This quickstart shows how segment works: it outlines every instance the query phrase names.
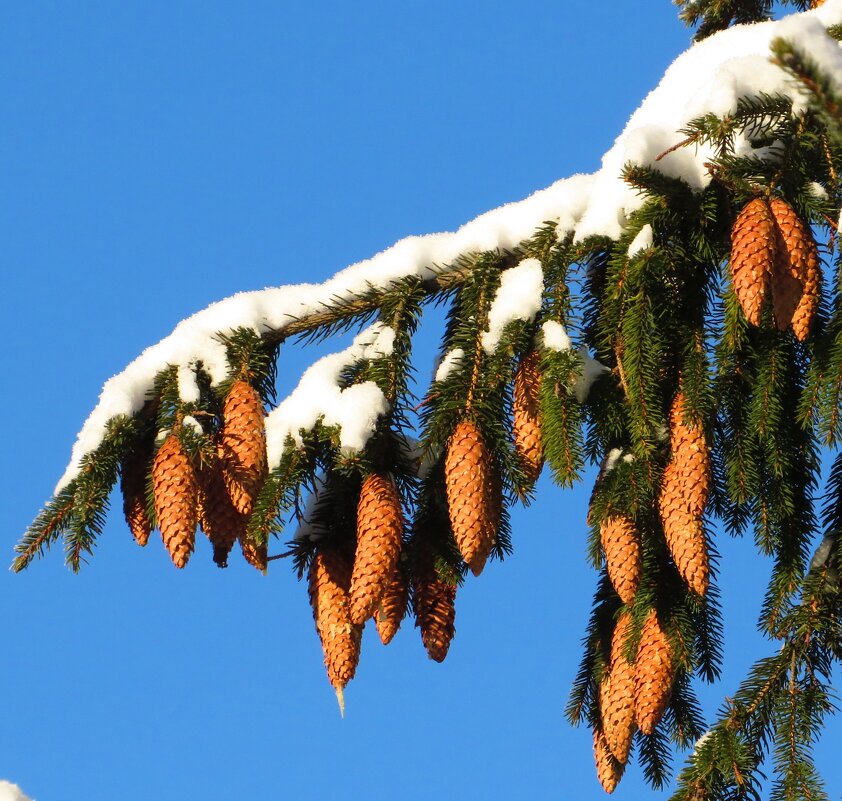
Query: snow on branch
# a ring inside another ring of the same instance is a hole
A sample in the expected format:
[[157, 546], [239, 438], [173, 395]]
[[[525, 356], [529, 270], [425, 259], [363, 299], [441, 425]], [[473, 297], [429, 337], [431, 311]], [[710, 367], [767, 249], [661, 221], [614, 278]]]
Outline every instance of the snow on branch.
[[[454, 268], [461, 257], [486, 251], [515, 249], [544, 222], [556, 222], [558, 238], [570, 236], [580, 242], [594, 236], [617, 240], [623, 233], [630, 215], [642, 206], [645, 198], [621, 177], [626, 164], [652, 167], [700, 191], [711, 179], [707, 164], [713, 154], [705, 144], [678, 148], [683, 128], [704, 115], [728, 116], [735, 112], [741, 99], [765, 94], [787, 96], [797, 114], [803, 103], [797, 83], [769, 59], [771, 41], [782, 36], [809, 54], [830, 75], [842, 75], [842, 50], [824, 29], [842, 23], [842, 0], [829, 0], [820, 8], [777, 21], [732, 27], [692, 46], [670, 66], [657, 88], [644, 100], [593, 175], [574, 175], [519, 201], [488, 211], [454, 232], [409, 237], [369, 259], [350, 266], [323, 283], [291, 285], [238, 294], [212, 305], [181, 322], [170, 336], [146, 350], [122, 372], [105, 383], [98, 404], [78, 435], [69, 465], [56, 488], [57, 493], [78, 475], [83, 458], [102, 444], [109, 419], [139, 412], [148, 398], [158, 373], [174, 365], [183, 401], [195, 401], [198, 395], [194, 372], [199, 364], [216, 385], [228, 378], [227, 352], [221, 337], [243, 328], [280, 341], [292, 325], [375, 291], [387, 292], [395, 283], [414, 277], [426, 281]], [[295, 437], [290, 409], [297, 406], [280, 404], [286, 411], [273, 419], [287, 421], [277, 427]], [[517, 313], [529, 317], [531, 307]]]

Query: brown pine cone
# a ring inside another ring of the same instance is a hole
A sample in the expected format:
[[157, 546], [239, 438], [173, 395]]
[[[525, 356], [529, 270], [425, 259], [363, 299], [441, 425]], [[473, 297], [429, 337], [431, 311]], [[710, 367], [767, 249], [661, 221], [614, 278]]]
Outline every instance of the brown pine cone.
[[248, 518], [235, 509], [228, 494], [223, 480], [220, 466], [218, 462], [198, 471], [198, 501], [197, 508], [199, 525], [210, 541], [213, 547], [213, 560], [218, 567], [225, 568], [228, 564], [228, 557], [233, 546], [244, 533]]
[[649, 613], [642, 629], [635, 665], [635, 681], [634, 702], [637, 725], [644, 734], [651, 735], [666, 709], [670, 698], [675, 672], [671, 646], [654, 608]]
[[603, 732], [598, 728], [593, 731], [593, 748], [598, 780], [606, 793], [611, 794], [616, 788], [622, 776], [623, 767], [614, 757], [609, 749]]
[[659, 505], [659, 512], [667, 544], [680, 575], [695, 594], [704, 595], [708, 587], [710, 567], [707, 541], [702, 520], [710, 485], [710, 457], [703, 427], [684, 420], [684, 395], [679, 392], [674, 399], [670, 415], [672, 459], [664, 470]]
[[244, 526], [243, 530], [238, 539], [243, 556], [247, 562], [265, 575], [268, 567], [268, 547], [266, 543], [260, 544], [255, 543], [248, 535]]
[[378, 603], [395, 571], [401, 548], [404, 524], [401, 503], [395, 484], [391, 477], [371, 472], [363, 482], [357, 507], [357, 543], [350, 588], [350, 615], [353, 623], [361, 625], [375, 612]]
[[187, 563], [193, 550], [197, 523], [196, 502], [197, 486], [191, 461], [184, 451], [178, 438], [174, 433], [170, 433], [155, 454], [152, 470], [153, 495], [156, 518], [164, 542], [176, 567], [183, 568]]
[[145, 546], [148, 541], [152, 526], [147, 511], [146, 481], [152, 460], [152, 453], [148, 443], [141, 443], [128, 454], [121, 465], [121, 489], [123, 497], [123, 507], [125, 519], [136, 542], [141, 546]]
[[412, 549], [413, 603], [417, 626], [421, 631], [422, 640], [429, 657], [438, 662], [444, 661], [455, 633], [455, 606], [456, 586], [443, 581], [438, 574], [435, 554], [429, 543], [422, 538], [416, 537]]
[[359, 661], [362, 627], [353, 625], [350, 620], [348, 591], [351, 577], [351, 563], [342, 555], [332, 548], [320, 548], [312, 560], [309, 571], [309, 595], [318, 634], [323, 648], [325, 664], [329, 680], [336, 691], [342, 709], [344, 688], [354, 675]]
[[539, 369], [540, 357], [536, 350], [531, 350], [522, 357], [518, 365], [514, 378], [513, 425], [514, 443], [520, 466], [528, 484], [532, 486], [539, 477], [544, 461], [540, 419], [540, 389], [541, 377]]
[[497, 531], [496, 512], [492, 493], [495, 481], [491, 457], [481, 432], [471, 421], [463, 420], [456, 427], [448, 443], [445, 459], [445, 481], [450, 521], [457, 545], [463, 558], [476, 576], [481, 573], [495, 540]]
[[406, 577], [400, 566], [396, 566], [391, 578], [387, 584], [376, 609], [374, 615], [375, 624], [382, 643], [387, 646], [396, 634], [407, 611], [408, 599], [408, 590]]
[[635, 665], [626, 659], [623, 652], [632, 628], [631, 615], [627, 612], [623, 612], [617, 621], [612, 638], [609, 676], [601, 700], [602, 725], [606, 742], [612, 754], [622, 765], [627, 762], [633, 735], [636, 727], [634, 703], [635, 691]]
[[637, 591], [641, 573], [641, 557], [639, 536], [633, 521], [622, 515], [614, 515], [602, 521], [600, 525], [600, 533], [602, 545], [606, 558], [607, 571], [613, 587], [624, 604], [631, 604]]
[[770, 204], [771, 213], [778, 227], [780, 246], [777, 260], [779, 273], [787, 276], [788, 293], [784, 295], [787, 305], [778, 324], [781, 329], [785, 329], [791, 320], [793, 331], [800, 342], [807, 339], [820, 302], [821, 290], [821, 268], [817, 248], [809, 227], [798, 216], [794, 209], [784, 200], [775, 197]]
[[268, 471], [263, 404], [258, 392], [247, 382], [240, 380], [234, 382], [225, 400], [223, 410], [223, 423], [218, 450], [226, 488], [236, 509], [241, 513], [247, 515], [251, 514], [253, 503], [264, 483]]
[[734, 292], [750, 324], [760, 326], [763, 307], [766, 300], [775, 260], [777, 233], [775, 223], [768, 205], [762, 198], [755, 198], [746, 205], [738, 215], [732, 227], [730, 268]]

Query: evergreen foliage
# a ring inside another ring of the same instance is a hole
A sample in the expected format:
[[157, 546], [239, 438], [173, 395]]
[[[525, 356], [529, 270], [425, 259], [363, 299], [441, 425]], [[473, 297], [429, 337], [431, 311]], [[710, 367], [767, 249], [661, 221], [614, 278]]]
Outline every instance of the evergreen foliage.
[[[600, 691], [610, 674], [612, 637], [620, 614], [629, 613], [632, 631], [622, 654], [640, 670], [653, 618], [664, 631], [651, 675], [636, 676], [640, 694], [665, 689], [666, 706], [650, 733], [636, 732], [633, 748], [646, 778], [657, 789], [670, 782], [673, 746], [690, 750], [673, 799], [758, 799], [770, 778], [772, 799], [825, 799], [811, 751], [833, 706], [832, 670], [842, 656], [842, 452], [842, 266], [836, 221], [842, 200], [842, 100], [835, 81], [788, 41], [775, 41], [772, 55], [802, 87], [806, 106], [798, 111], [784, 97], [757, 95], [726, 119], [707, 114], [689, 124], [678, 147], [714, 145], [710, 185], [699, 191], [654, 169], [628, 164], [622, 177], [646, 198], [618, 240], [560, 238], [550, 222], [513, 250], [466, 254], [431, 280], [410, 279], [336, 302], [280, 331], [239, 331], [224, 338], [230, 369], [228, 379], [214, 386], [210, 374], [197, 364], [198, 400], [181, 401], [175, 367], [161, 372], [146, 405], [136, 416], [112, 419], [104, 442], [84, 459], [81, 472], [50, 501], [18, 544], [13, 569], [20, 572], [61, 538], [68, 566], [77, 571], [103, 529], [110, 492], [131, 453], [152, 453], [168, 432], [175, 433], [197, 472], [217, 468], [225, 398], [236, 380], [248, 382], [271, 406], [280, 341], [296, 336], [306, 343], [358, 329], [374, 319], [395, 335], [389, 349], [355, 357], [340, 374], [341, 389], [374, 383], [387, 405], [363, 451], [343, 448], [339, 429], [322, 421], [288, 441], [279, 463], [270, 467], [241, 536], [261, 547], [295, 532], [285, 551], [301, 579], [318, 553], [326, 549], [352, 559], [356, 548], [357, 507], [362, 483], [372, 471], [391, 476], [408, 522], [400, 564], [411, 588], [433, 580], [455, 587], [468, 575], [447, 503], [447, 454], [458, 426], [467, 420], [480, 432], [488, 452], [490, 486], [482, 489], [477, 514], [491, 519], [492, 556], [502, 560], [513, 548], [507, 508], [532, 496], [512, 442], [513, 380], [518, 361], [536, 348], [540, 355], [542, 448], [556, 485], [575, 485], [587, 461], [601, 465], [590, 503], [590, 558], [599, 575], [580, 665], [566, 711], [571, 722], [602, 731]], [[805, 342], [781, 322], [767, 297], [759, 326], [750, 323], [732, 275], [731, 230], [742, 209], [753, 199], [781, 199], [811, 228], [824, 261], [825, 292]], [[722, 636], [713, 534], [717, 525], [731, 535], [753, 534], [757, 550], [771, 559], [772, 569], [758, 625], [773, 644], [774, 654], [758, 661], [709, 726], [704, 724], [692, 679], [714, 682], [721, 672]], [[702, 509], [689, 513], [710, 559], [711, 584], [701, 595], [682, 579], [661, 501], [667, 468], [676, 452], [671, 412], [681, 396], [680, 422], [698, 431], [712, 468], [694, 479], [704, 483]], [[503, 274], [528, 259], [538, 259], [545, 289], [538, 314], [510, 322], [490, 350], [484, 337]], [[418, 398], [413, 393], [413, 338], [428, 303], [449, 304], [440, 350], [442, 361], [460, 355]], [[640, 579], [632, 602], [625, 607], [608, 576], [602, 526], [615, 515], [628, 520], [640, 552]], [[696, 27], [697, 40], [736, 23], [767, 19], [774, 6], [765, 0], [677, 0], [682, 19]], [[547, 333], [551, 324], [583, 348], [559, 347]], [[424, 555], [434, 558], [434, 579], [418, 567]], [[651, 231], [651, 246], [629, 251], [644, 232]], [[738, 133], [752, 142], [751, 152], [734, 148]], [[828, 479], [820, 486], [824, 458], [833, 460]]]

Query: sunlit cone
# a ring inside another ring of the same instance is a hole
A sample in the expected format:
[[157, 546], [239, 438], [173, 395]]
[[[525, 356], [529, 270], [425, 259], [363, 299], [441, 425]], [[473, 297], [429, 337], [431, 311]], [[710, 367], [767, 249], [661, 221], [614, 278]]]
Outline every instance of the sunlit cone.
[[121, 489], [123, 497], [123, 507], [125, 519], [134, 538], [139, 545], [143, 546], [147, 544], [152, 526], [147, 512], [146, 497], [147, 476], [152, 462], [151, 448], [142, 444], [130, 452], [121, 465]]
[[493, 546], [497, 528], [495, 520], [496, 510], [489, 503], [494, 485], [493, 468], [491, 464], [491, 456], [481, 432], [471, 421], [463, 420], [456, 427], [449, 440], [445, 460], [445, 482], [449, 513], [453, 533], [460, 553], [475, 575], [479, 575]]
[[261, 489], [267, 473], [267, 461], [263, 403], [258, 392], [247, 382], [240, 380], [234, 382], [225, 400], [223, 410], [223, 423], [218, 450], [226, 488], [236, 509], [243, 514], [250, 514], [255, 500]]
[[657, 614], [653, 608], [649, 613], [642, 629], [635, 664], [635, 688], [634, 699], [636, 722], [641, 731], [650, 736], [663, 715], [670, 698], [675, 672], [671, 646]]
[[248, 518], [235, 509], [226, 490], [219, 465], [217, 462], [200, 470], [197, 475], [199, 491], [197, 509], [199, 525], [212, 544], [214, 562], [221, 568], [227, 567], [228, 557], [235, 543], [244, 533]]
[[412, 550], [413, 603], [416, 620], [416, 626], [420, 629], [423, 643], [430, 658], [441, 663], [446, 656], [455, 633], [455, 606], [456, 586], [443, 581], [437, 572], [435, 554], [429, 544], [422, 538], [416, 537]]
[[684, 396], [679, 392], [673, 402], [670, 418], [671, 438], [671, 460], [663, 472], [661, 493], [659, 497], [659, 512], [667, 544], [679, 573], [690, 588], [699, 595], [704, 595], [708, 589], [710, 567], [707, 541], [702, 518], [709, 493], [710, 479], [710, 456], [704, 430], [700, 425], [686, 421], [684, 415]]
[[616, 788], [622, 776], [623, 767], [612, 754], [608, 746], [603, 732], [598, 728], [593, 731], [593, 747], [597, 776], [600, 783], [606, 793], [611, 794]]
[[[779, 247], [778, 263], [780, 272], [789, 276], [789, 286], [794, 282], [798, 284], [801, 291], [786, 297], [792, 307], [790, 313], [792, 328], [795, 335], [802, 342], [808, 338], [814, 318], [819, 306], [821, 293], [821, 269], [817, 248], [809, 227], [799, 217], [793, 208], [785, 201], [776, 197], [770, 204], [771, 212], [779, 230], [782, 247]], [[790, 322], [785, 318], [778, 324], [783, 328], [787, 327], [784, 321]]]
[[624, 657], [624, 648], [632, 628], [631, 615], [627, 612], [623, 612], [617, 621], [612, 638], [609, 675], [601, 700], [602, 725], [606, 742], [611, 752], [618, 761], [623, 764], [627, 762], [633, 735], [636, 727], [634, 702], [635, 694], [635, 666]]
[[362, 624], [375, 612], [378, 603], [395, 571], [401, 547], [404, 524], [400, 498], [392, 477], [370, 473], [363, 482], [357, 507], [357, 543], [350, 587], [350, 612], [352, 623]]
[[407, 611], [408, 599], [408, 588], [405, 574], [398, 565], [394, 571], [390, 580], [387, 584], [374, 613], [375, 624], [382, 643], [387, 646], [396, 634]]
[[246, 561], [258, 570], [265, 574], [267, 570], [268, 562], [268, 548], [266, 543], [259, 544], [249, 537], [244, 527], [238, 539], [242, 553]]
[[152, 471], [153, 494], [156, 519], [164, 542], [176, 567], [183, 568], [187, 563], [193, 550], [197, 520], [196, 502], [197, 488], [193, 467], [178, 438], [174, 433], [170, 433], [155, 454]]
[[360, 655], [361, 627], [353, 625], [350, 620], [348, 592], [351, 574], [351, 562], [334, 549], [323, 548], [318, 550], [311, 563], [309, 571], [309, 595], [317, 630], [322, 646], [329, 681], [336, 690], [342, 704], [342, 691], [355, 674]]
[[515, 373], [513, 407], [513, 425], [514, 443], [520, 466], [529, 485], [534, 484], [540, 474], [544, 461], [540, 421], [540, 386], [541, 378], [539, 369], [540, 357], [536, 350], [532, 350], [523, 356]]
[[755, 326], [760, 325], [763, 306], [766, 300], [775, 259], [777, 233], [773, 217], [766, 201], [756, 197], [746, 205], [738, 215], [732, 227], [730, 268], [734, 292], [749, 322]]
[[631, 604], [637, 591], [641, 572], [641, 561], [639, 536], [634, 523], [624, 515], [614, 515], [602, 521], [600, 525], [601, 542], [605, 553], [607, 571], [612, 584], [620, 599], [626, 604]]

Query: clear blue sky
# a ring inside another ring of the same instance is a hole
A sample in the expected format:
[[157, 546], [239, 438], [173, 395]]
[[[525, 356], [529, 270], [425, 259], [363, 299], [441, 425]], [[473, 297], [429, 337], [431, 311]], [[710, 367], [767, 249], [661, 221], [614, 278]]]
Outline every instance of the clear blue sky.
[[[409, 234], [449, 229], [498, 204], [520, 198], [570, 173], [593, 170], [637, 104], [690, 39], [669, 2], [398, 3], [32, 2], [0, 9], [0, 236], [5, 346], [2, 351], [4, 425], [2, 535], [4, 557], [50, 493], [103, 381], [196, 309], [239, 290], [323, 278]], [[77, 577], [65, 569], [59, 549], [21, 575], [0, 572], [0, 613], [5, 634], [0, 669], [0, 777], [16, 782], [38, 801], [406, 799], [599, 798], [588, 731], [569, 728], [562, 710], [575, 671], [595, 577], [585, 563], [585, 509], [589, 487], [562, 493], [543, 478], [537, 504], [514, 513], [514, 556], [467, 583], [458, 598], [457, 637], [443, 666], [428, 661], [410, 620], [387, 649], [367, 630], [359, 673], [347, 692], [348, 715], [341, 721], [324, 670], [305, 590], [284, 562], [274, 562], [266, 579], [237, 559], [226, 572], [215, 569], [204, 541], [185, 572], [175, 571], [158, 539], [143, 551], [133, 544], [116, 506], [90, 565]], [[704, 696], [709, 714], [755, 657], [768, 652], [752, 632], [767, 568], [745, 543], [722, 542], [728, 665], [723, 686]], [[831, 798], [842, 793], [842, 770], [828, 758], [837, 724], [822, 748]], [[286, 350], [279, 364], [287, 387], [313, 355]], [[615, 795], [631, 799], [644, 795], [638, 767], [632, 766]], [[418, 352], [428, 360], [435, 342], [427, 335]]]

